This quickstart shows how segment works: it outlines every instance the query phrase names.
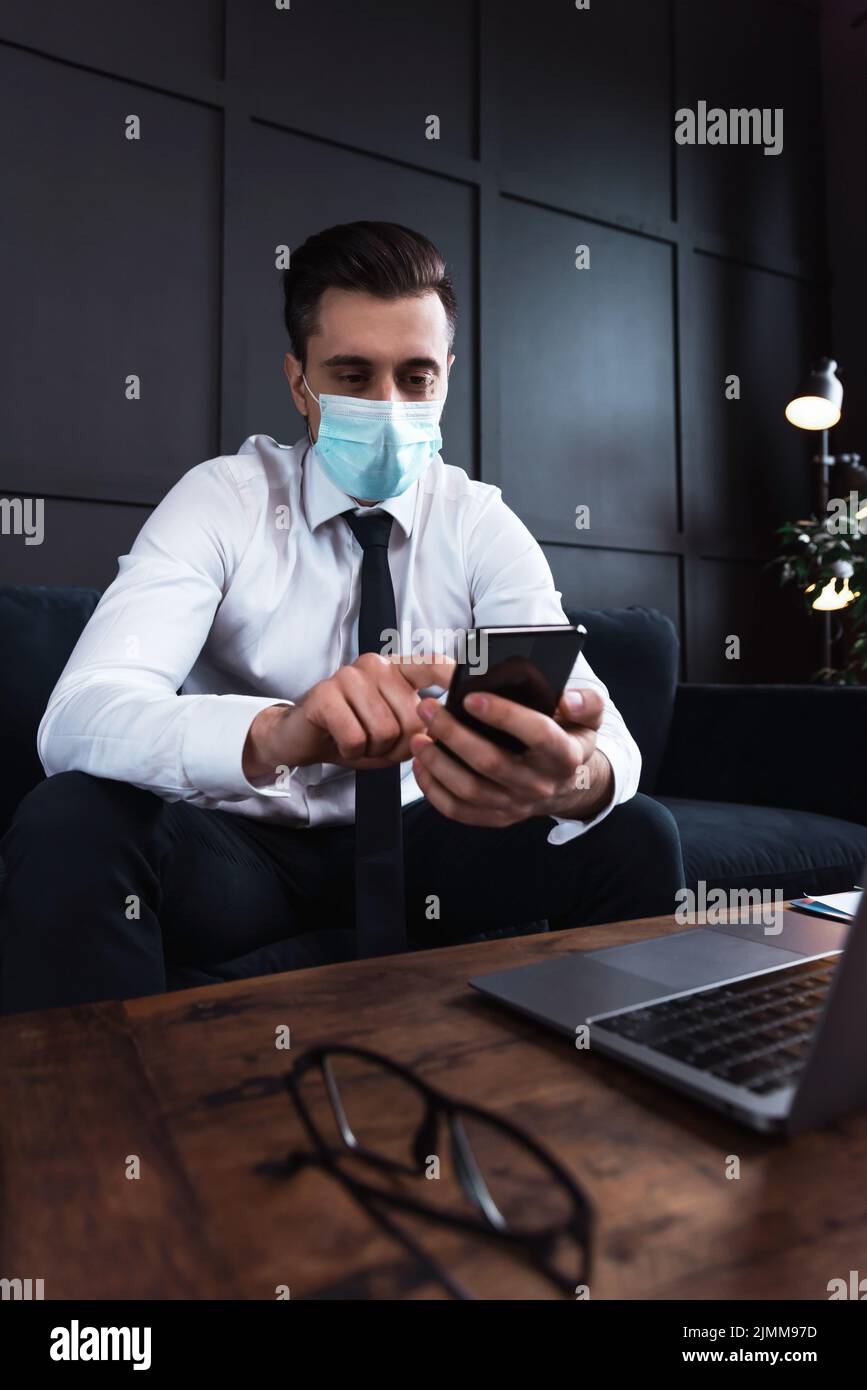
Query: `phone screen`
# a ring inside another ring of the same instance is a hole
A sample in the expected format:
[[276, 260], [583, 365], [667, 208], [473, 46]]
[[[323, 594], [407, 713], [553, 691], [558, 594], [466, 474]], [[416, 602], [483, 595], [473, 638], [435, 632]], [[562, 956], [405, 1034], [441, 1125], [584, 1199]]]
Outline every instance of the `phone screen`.
[[[468, 693], [491, 692], [548, 715], [553, 714], [587, 635], [584, 626], [562, 625], [538, 627], [473, 629], [468, 635], [467, 659], [456, 667], [449, 689], [445, 708], [464, 724], [500, 746], [515, 752], [525, 751], [526, 745], [513, 736], [475, 718], [463, 708], [463, 700]], [[441, 747], [457, 756], [444, 742]]]

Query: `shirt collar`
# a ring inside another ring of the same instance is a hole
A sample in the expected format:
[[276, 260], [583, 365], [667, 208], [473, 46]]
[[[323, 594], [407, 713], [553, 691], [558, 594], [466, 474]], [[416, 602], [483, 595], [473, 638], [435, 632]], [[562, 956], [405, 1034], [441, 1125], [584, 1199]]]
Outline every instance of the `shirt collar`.
[[[332, 481], [325, 472], [315, 450], [305, 436], [294, 445], [302, 460], [302, 497], [306, 520], [311, 533], [324, 522], [349, 510], [357, 510], [359, 504]], [[407, 537], [411, 534], [419, 481], [415, 480], [402, 494], [376, 502], [375, 507], [393, 515]], [[374, 507], [360, 509], [365, 512], [374, 510]]]

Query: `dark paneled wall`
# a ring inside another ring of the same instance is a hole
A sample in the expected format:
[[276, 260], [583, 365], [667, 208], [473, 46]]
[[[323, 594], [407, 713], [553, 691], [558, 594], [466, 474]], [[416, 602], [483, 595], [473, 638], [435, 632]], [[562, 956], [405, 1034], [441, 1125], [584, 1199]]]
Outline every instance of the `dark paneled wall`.
[[829, 252], [833, 272], [831, 314], [833, 352], [840, 364], [840, 378], [845, 387], [843, 418], [830, 437], [833, 452], [859, 452], [867, 464], [867, 270], [864, 263], [867, 244], [867, 99], [867, 0], [834, 0], [823, 7], [824, 102]]
[[[285, 384], [277, 250], [330, 223], [363, 217], [399, 220], [430, 234], [446, 255], [463, 309], [444, 427], [446, 460], [496, 484], [542, 542], [567, 605], [652, 604], [672, 615], [682, 632], [685, 676], [694, 680], [806, 678], [815, 663], [793, 601], [761, 573], [777, 523], [811, 505], [810, 443], [785, 423], [782, 408], [807, 359], [828, 349], [818, 17], [796, 0], [597, 0], [582, 12], [570, 1], [440, 0], [434, 11], [395, 0], [296, 0], [280, 11], [271, 0], [85, 0], [36, 6], [0, 5], [0, 161], [3, 179], [0, 494], [46, 498], [45, 544], [0, 536], [0, 579], [105, 584], [149, 509], [186, 469], [260, 431], [292, 443], [304, 433]], [[784, 152], [775, 158], [754, 147], [677, 147], [673, 112], [702, 100], [714, 107], [784, 107]], [[741, 636], [742, 660], [725, 659], [728, 635]], [[740, 376], [740, 400], [724, 399], [728, 375]], [[141, 139], [124, 138], [129, 116], [141, 118]], [[127, 377], [140, 378], [141, 399], [126, 399]], [[430, 115], [440, 117], [440, 140], [426, 138]], [[589, 529], [575, 528], [577, 507], [589, 507]], [[577, 247], [589, 247], [590, 268], [576, 269]]]

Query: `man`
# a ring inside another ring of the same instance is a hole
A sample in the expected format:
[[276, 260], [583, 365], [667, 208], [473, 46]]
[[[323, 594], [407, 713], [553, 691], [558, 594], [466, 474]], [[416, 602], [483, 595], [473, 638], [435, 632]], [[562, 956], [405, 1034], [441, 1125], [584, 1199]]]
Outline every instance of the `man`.
[[406, 933], [411, 945], [432, 945], [540, 919], [575, 925], [668, 911], [683, 877], [676, 828], [666, 810], [636, 793], [641, 756], [604, 687], [580, 657], [554, 719], [489, 695], [472, 713], [523, 740], [528, 751], [513, 755], [459, 724], [426, 689], [445, 690], [453, 664], [391, 659], [358, 634], [364, 572], [402, 631], [433, 634], [486, 625], [566, 622], [546, 559], [532, 536], [493, 488], [441, 460], [439, 422], [454, 358], [455, 298], [441, 255], [425, 237], [395, 224], [359, 222], [324, 230], [298, 249], [284, 278], [287, 381], [308, 433], [291, 448], [254, 434], [236, 455], [211, 459], [188, 472], [149, 517], [75, 648], [41, 720], [37, 746], [48, 777], [24, 799], [1, 846], [9, 880], [0, 909], [3, 1010], [11, 1011], [151, 993], [184, 984], [255, 974], [354, 955], [355, 795], [369, 797], [358, 823], [359, 850], [388, 822], [390, 795], [401, 843]]

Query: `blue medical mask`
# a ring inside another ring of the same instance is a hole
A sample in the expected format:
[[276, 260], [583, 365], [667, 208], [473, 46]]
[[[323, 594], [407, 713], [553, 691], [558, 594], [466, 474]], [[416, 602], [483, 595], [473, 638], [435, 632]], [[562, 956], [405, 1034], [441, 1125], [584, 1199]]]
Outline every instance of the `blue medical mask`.
[[320, 407], [321, 419], [315, 449], [326, 473], [336, 485], [352, 497], [380, 500], [399, 495], [421, 476], [442, 445], [439, 423], [445, 398], [420, 401], [380, 401], [324, 393], [316, 398], [303, 376], [305, 387]]

